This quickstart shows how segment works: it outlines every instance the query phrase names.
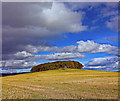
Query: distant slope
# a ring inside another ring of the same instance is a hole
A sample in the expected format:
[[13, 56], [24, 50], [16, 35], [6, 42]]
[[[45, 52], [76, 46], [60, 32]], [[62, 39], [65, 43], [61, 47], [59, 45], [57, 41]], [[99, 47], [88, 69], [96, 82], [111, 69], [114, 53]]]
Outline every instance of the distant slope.
[[41, 71], [52, 70], [62, 68], [71, 68], [76, 69], [80, 69], [84, 66], [80, 63], [75, 61], [58, 61], [56, 62], [46, 63], [38, 65], [39, 66], [34, 66], [31, 70], [31, 72], [37, 72]]

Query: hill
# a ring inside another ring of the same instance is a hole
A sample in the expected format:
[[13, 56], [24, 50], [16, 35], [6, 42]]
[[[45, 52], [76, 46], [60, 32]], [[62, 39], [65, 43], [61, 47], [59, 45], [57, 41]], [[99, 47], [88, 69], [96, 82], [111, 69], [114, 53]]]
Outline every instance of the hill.
[[118, 72], [109, 72], [92, 70], [72, 69], [67, 69], [63, 70], [60, 69], [56, 70], [52, 70], [40, 72], [36, 72], [24, 74], [15, 75], [2, 77], [2, 98], [5, 99], [16, 99], [16, 100], [17, 101], [17, 99], [107, 99], [111, 100], [112, 99], [117, 99], [118, 97]]
[[80, 63], [75, 61], [55, 61], [57, 62], [46, 63], [38, 65], [39, 66], [34, 66], [31, 70], [31, 72], [37, 72], [41, 71], [52, 70], [62, 68], [69, 68], [76, 69], [80, 69], [84, 66]]

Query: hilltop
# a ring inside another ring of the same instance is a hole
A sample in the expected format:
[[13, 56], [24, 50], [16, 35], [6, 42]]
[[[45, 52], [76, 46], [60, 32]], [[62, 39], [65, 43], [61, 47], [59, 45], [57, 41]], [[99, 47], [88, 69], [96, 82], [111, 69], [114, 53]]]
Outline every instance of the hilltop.
[[55, 61], [57, 62], [46, 63], [35, 66], [31, 69], [31, 72], [36, 72], [49, 70], [53, 70], [61, 68], [65, 69], [64, 68], [80, 69], [84, 66], [80, 63], [75, 61]]

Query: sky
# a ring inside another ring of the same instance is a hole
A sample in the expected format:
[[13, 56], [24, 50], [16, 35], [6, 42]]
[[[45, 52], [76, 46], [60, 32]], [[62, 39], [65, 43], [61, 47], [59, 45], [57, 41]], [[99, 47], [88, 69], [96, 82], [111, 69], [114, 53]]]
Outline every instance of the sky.
[[57, 61], [67, 61], [69, 60], [74, 61], [78, 61], [84, 65], [83, 69], [101, 70], [106, 71], [118, 71], [118, 3], [116, 2], [76, 2], [40, 2], [36, 3], [32, 2], [33, 3], [27, 2], [3, 2], [2, 5], [2, 61], [0, 61], [0, 72], [6, 73], [17, 72], [29, 72], [32, 67], [42, 63]]

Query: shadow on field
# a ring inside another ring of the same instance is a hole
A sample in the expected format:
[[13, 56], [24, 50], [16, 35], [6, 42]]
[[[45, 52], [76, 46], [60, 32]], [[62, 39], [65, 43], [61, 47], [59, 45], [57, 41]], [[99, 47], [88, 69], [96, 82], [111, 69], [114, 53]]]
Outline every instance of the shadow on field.
[[24, 72], [20, 73], [2, 73], [1, 72], [0, 77], [3, 76], [1, 77], [8, 76], [17, 75], [22, 74], [26, 74], [31, 73], [33, 72]]

